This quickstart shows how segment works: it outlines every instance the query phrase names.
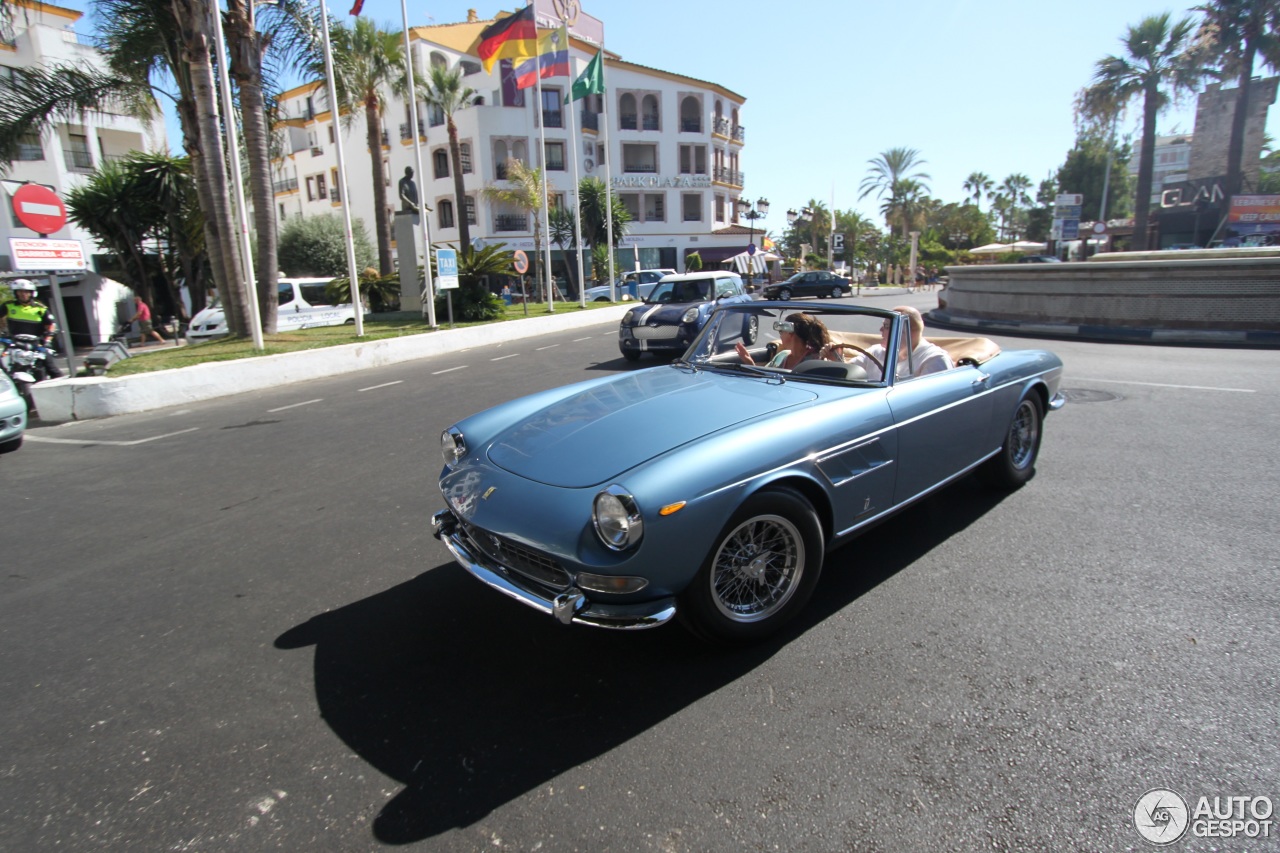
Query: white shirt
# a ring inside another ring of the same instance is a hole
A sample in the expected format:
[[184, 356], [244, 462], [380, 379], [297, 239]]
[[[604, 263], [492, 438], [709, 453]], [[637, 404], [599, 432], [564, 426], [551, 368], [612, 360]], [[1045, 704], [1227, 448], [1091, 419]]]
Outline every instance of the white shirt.
[[[897, 364], [896, 373], [898, 379], [907, 378], [911, 375], [918, 376], [950, 369], [955, 366], [946, 351], [934, 344], [922, 339], [921, 343], [912, 351], [911, 362], [915, 367], [914, 373], [909, 373], [907, 364], [904, 359]], [[859, 365], [867, 372], [867, 381], [880, 381], [882, 377], [881, 369], [864, 355], [859, 354], [849, 362]], [[868, 352], [874, 359], [882, 364], [886, 361], [885, 347], [881, 344], [876, 344], [869, 348]]]

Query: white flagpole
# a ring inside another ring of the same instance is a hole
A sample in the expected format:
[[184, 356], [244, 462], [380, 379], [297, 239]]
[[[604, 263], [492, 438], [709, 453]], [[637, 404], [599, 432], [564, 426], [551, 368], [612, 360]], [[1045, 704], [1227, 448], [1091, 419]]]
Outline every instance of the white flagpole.
[[[578, 162], [580, 153], [574, 117], [577, 101], [572, 100], [572, 85], [575, 78], [573, 59], [569, 54], [569, 86], [568, 91], [570, 98], [567, 103], [567, 107], [572, 150], [572, 171], [575, 225], [575, 244], [580, 300], [580, 307], [586, 308], [584, 266], [582, 252], [581, 207], [580, 199]], [[561, 31], [567, 34], [567, 26]], [[569, 49], [567, 38], [565, 48]]]
[[426, 176], [423, 166], [415, 81], [416, 71], [411, 47], [407, 11], [407, 0], [401, 0], [406, 60], [409, 87], [411, 132], [413, 136], [416, 167], [421, 188], [419, 192], [418, 205], [424, 244], [424, 270], [425, 280], [422, 300], [425, 305], [430, 328], [434, 329], [438, 328], [435, 312], [435, 297], [430, 263], [431, 257], [431, 248], [429, 222], [426, 207]]
[[360, 296], [350, 209], [351, 203], [346, 173], [343, 146], [343, 134], [340, 124], [340, 111], [336, 91], [331, 50], [329, 23], [326, 0], [319, 0], [320, 7], [327, 92], [334, 130], [335, 148], [338, 170], [340, 201], [343, 213], [344, 229], [352, 303], [354, 310], [356, 337], [363, 337], [363, 306]]
[[220, 93], [225, 114], [225, 125], [228, 130], [235, 205], [240, 229], [240, 249], [244, 261], [250, 322], [253, 345], [256, 350], [265, 349], [257, 292], [242, 175], [236, 118], [233, 109], [229, 82], [230, 74], [221, 19], [221, 6], [219, 2], [212, 4], [211, 11], [220, 75]]
[[606, 190], [606, 241], [608, 249], [608, 276], [611, 301], [617, 301], [619, 297], [616, 291], [612, 211], [611, 184], [611, 171], [612, 151], [610, 150], [611, 136], [608, 129], [608, 113], [607, 106], [608, 100], [607, 85], [604, 81], [605, 64], [603, 56], [603, 45], [599, 47], [601, 79], [602, 83], [600, 125], [605, 147], [604, 165]]
[[545, 274], [547, 288], [548, 308], [550, 312], [554, 312], [554, 300], [555, 284], [551, 264], [550, 234], [549, 227], [549, 205], [548, 196], [549, 170], [546, 156], [545, 137], [545, 116], [542, 112], [541, 57], [535, 58], [536, 78], [536, 95], [535, 116], [538, 121], [540, 146], [540, 161], [542, 165], [542, 182], [543, 196], [540, 214], [543, 223]]

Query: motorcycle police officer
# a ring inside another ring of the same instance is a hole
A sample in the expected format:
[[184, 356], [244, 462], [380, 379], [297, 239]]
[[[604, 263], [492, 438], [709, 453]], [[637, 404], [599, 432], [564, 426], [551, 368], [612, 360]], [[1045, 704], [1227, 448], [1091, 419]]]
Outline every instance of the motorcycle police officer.
[[[42, 345], [47, 348], [52, 340], [54, 332], [54, 318], [48, 307], [36, 299], [37, 287], [33, 282], [27, 279], [17, 279], [11, 283], [14, 299], [0, 303], [0, 330], [7, 329], [8, 335], [30, 334], [39, 338]], [[52, 357], [46, 360], [46, 368], [50, 378], [57, 378], [63, 375]]]

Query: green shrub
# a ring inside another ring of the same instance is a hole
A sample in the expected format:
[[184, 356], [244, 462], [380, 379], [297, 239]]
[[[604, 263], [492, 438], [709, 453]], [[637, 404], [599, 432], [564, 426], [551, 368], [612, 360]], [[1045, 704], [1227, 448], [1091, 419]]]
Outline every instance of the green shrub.
[[[347, 276], [348, 272], [343, 218], [336, 214], [326, 214], [319, 216], [289, 219], [281, 230], [278, 247], [278, 260], [282, 276]], [[376, 254], [361, 219], [352, 221], [352, 229], [357, 269], [376, 266]]]

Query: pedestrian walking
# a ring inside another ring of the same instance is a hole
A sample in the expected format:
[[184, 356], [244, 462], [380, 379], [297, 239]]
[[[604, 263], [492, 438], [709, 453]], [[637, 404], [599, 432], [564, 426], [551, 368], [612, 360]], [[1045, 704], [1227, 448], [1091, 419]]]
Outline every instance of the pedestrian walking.
[[140, 336], [139, 346], [145, 346], [148, 342], [148, 337], [153, 337], [158, 343], [165, 343], [164, 338], [154, 328], [152, 324], [152, 313], [150, 308], [141, 296], [135, 295], [136, 312], [129, 322], [137, 322], [139, 326]]

